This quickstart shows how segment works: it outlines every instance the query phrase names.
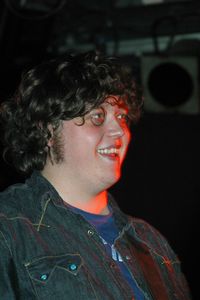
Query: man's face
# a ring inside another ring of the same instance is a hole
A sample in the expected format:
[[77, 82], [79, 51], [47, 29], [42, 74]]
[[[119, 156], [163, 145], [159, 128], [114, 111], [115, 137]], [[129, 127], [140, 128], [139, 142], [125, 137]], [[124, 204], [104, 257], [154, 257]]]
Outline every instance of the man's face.
[[[121, 170], [121, 166], [126, 154], [127, 149], [130, 139], [130, 131], [127, 122], [127, 110], [123, 105], [119, 105], [112, 103], [114, 98], [110, 97], [98, 108], [94, 109], [84, 117], [84, 124], [81, 118], [77, 118], [67, 121], [63, 121], [63, 123], [60, 134], [60, 138], [62, 142], [62, 152], [62, 159], [59, 165], [67, 181], [69, 180], [75, 184], [79, 188], [90, 189], [95, 193], [99, 192], [111, 186], [120, 178]], [[58, 146], [55, 141], [53, 148]]]

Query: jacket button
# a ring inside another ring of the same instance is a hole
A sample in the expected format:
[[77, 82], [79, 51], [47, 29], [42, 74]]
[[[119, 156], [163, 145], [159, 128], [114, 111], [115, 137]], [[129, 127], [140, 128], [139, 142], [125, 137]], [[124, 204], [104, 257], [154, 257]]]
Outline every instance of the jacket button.
[[127, 260], [131, 260], [131, 257], [128, 255], [126, 255], [125, 258]]
[[111, 262], [110, 265], [110, 266], [113, 270], [116, 266], [114, 262]]
[[42, 281], [46, 281], [48, 277], [47, 274], [42, 274], [40, 277], [40, 278]]
[[69, 266], [70, 271], [75, 271], [77, 269], [77, 265], [73, 263]]
[[94, 235], [94, 231], [90, 229], [89, 229], [87, 233], [89, 237], [90, 236], [93, 236]]

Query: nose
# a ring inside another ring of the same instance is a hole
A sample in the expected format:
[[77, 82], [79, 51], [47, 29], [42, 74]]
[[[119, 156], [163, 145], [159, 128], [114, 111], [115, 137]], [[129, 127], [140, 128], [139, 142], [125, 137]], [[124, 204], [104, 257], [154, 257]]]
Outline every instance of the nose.
[[122, 127], [116, 118], [114, 118], [109, 122], [108, 126], [107, 135], [114, 138], [119, 138], [123, 136], [124, 136], [125, 132], [126, 129]]

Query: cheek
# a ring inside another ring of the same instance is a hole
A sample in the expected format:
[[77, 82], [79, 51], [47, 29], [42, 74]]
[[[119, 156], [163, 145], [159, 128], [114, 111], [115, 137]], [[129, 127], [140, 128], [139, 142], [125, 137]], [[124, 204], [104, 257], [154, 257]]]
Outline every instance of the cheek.
[[123, 153], [123, 159], [125, 158], [128, 148], [129, 144], [131, 140], [131, 134], [129, 129], [127, 129], [123, 137], [123, 146], [124, 150]]
[[124, 131], [124, 142], [127, 147], [128, 147], [129, 144], [131, 140], [131, 133], [129, 128], [125, 128], [127, 129]]
[[87, 128], [83, 126], [78, 127], [77, 130], [74, 130], [70, 132], [69, 137], [70, 144], [66, 142], [71, 149], [71, 151], [70, 151], [72, 155], [79, 155], [79, 158], [77, 156], [78, 160], [81, 156], [83, 158], [91, 157], [95, 151], [101, 139], [101, 135], [99, 131], [96, 127], [91, 128]]
[[92, 125], [93, 126], [88, 126], [86, 129], [86, 127], [80, 132], [80, 136], [83, 138], [79, 140], [85, 141], [83, 142], [87, 145], [88, 143], [88, 147], [93, 145], [93, 146], [98, 144], [101, 140], [103, 136], [103, 132], [102, 127], [100, 127]]

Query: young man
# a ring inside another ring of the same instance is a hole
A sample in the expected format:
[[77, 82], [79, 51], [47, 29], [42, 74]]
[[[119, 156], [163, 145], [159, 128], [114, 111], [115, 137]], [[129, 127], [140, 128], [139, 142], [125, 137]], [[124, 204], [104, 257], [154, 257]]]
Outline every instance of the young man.
[[121, 211], [107, 190], [118, 181], [130, 138], [129, 120], [137, 121], [140, 115], [141, 101], [129, 69], [120, 64], [116, 59], [90, 52], [81, 54], [69, 55], [41, 64], [24, 75], [15, 98], [2, 104], [1, 111], [2, 120], [5, 127], [5, 158], [12, 159], [16, 169], [31, 175], [24, 184], [13, 185], [0, 194], [0, 296], [1, 300], [24, 299], [71, 299], [105, 299], [121, 300], [126, 299], [186, 300], [190, 298], [187, 284], [181, 270], [179, 261], [163, 236], [146, 222], [127, 216]]

